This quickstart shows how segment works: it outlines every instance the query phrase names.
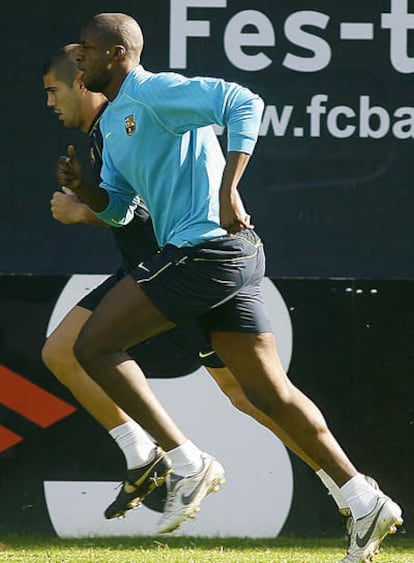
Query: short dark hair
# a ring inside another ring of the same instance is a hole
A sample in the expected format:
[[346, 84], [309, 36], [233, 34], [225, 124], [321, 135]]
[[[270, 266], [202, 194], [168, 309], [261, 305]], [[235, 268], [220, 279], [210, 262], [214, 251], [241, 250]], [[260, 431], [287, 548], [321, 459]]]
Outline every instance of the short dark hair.
[[43, 67], [43, 75], [53, 72], [58, 80], [62, 81], [69, 86], [71, 86], [78, 72], [79, 72], [76, 59], [76, 55], [79, 45], [74, 43], [63, 46], [53, 53], [51, 57], [46, 61]]

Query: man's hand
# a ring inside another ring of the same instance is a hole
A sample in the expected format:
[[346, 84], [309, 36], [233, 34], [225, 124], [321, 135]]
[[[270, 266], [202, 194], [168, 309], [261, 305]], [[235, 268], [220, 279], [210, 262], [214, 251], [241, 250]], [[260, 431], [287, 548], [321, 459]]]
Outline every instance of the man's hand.
[[64, 224], [84, 224], [108, 227], [108, 225], [96, 216], [87, 205], [80, 201], [76, 194], [66, 187], [62, 187], [62, 192], [57, 191], [53, 195], [51, 201], [51, 211], [54, 219]]
[[230, 234], [238, 232], [244, 229], [254, 229], [254, 225], [251, 224], [250, 217], [246, 212], [245, 208], [238, 192], [237, 187], [249, 160], [249, 155], [237, 152], [229, 152], [227, 162], [224, 171], [220, 191], [220, 224]]
[[251, 217], [246, 211], [239, 194], [237, 191], [233, 191], [230, 199], [224, 197], [220, 204], [220, 218], [221, 226], [227, 230], [230, 234], [238, 232], [244, 229], [254, 229], [254, 225], [252, 225], [250, 221]]
[[[58, 161], [56, 169], [57, 178], [59, 185], [63, 190], [67, 189], [79, 196], [80, 200], [94, 212], [101, 212], [106, 208], [109, 202], [109, 196], [105, 189], [99, 187], [94, 184], [92, 184], [83, 177], [81, 165], [76, 155], [76, 151], [72, 144], [67, 147], [67, 156], [61, 156]], [[101, 220], [91, 219], [80, 221], [81, 222], [95, 223], [101, 224]]]
[[82, 207], [84, 206], [76, 195], [65, 187], [62, 192], [57, 191], [53, 193], [51, 201], [51, 212], [54, 219], [64, 224], [74, 224], [82, 222]]
[[81, 165], [76, 155], [75, 149], [73, 145], [69, 145], [67, 149], [67, 156], [61, 156], [58, 161], [57, 168], [57, 176], [58, 184], [76, 192], [82, 184], [82, 172]]

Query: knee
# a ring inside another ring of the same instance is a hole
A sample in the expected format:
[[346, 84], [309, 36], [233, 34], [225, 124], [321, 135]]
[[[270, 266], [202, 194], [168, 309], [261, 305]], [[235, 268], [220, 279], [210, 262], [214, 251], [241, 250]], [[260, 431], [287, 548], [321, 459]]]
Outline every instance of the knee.
[[45, 365], [51, 372], [55, 373], [63, 362], [63, 360], [66, 355], [64, 350], [65, 346], [57, 339], [52, 336], [50, 336], [44, 344], [41, 352], [42, 360]]
[[68, 369], [74, 361], [72, 346], [70, 344], [52, 335], [45, 342], [41, 351], [41, 357], [44, 364], [62, 383], [66, 384], [66, 374], [68, 373]]
[[100, 377], [100, 373], [105, 366], [108, 358], [111, 354], [110, 346], [105, 346], [103, 342], [97, 338], [86, 329], [82, 329], [74, 345], [73, 352], [77, 362], [88, 374], [93, 380], [97, 381]]
[[252, 384], [248, 384], [243, 387], [239, 384], [225, 383], [221, 383], [221, 388], [228, 398], [233, 406], [242, 412], [251, 415], [253, 411], [258, 410], [266, 414], [272, 414], [276, 405], [279, 401], [279, 398], [274, 393], [264, 392], [261, 386], [257, 386], [252, 381]]
[[244, 389], [246, 397], [246, 401], [250, 402], [254, 407], [266, 415], [272, 418], [280, 416], [284, 411], [288, 409], [292, 403], [292, 395], [288, 386], [271, 386], [267, 389], [266, 386], [257, 385], [253, 384]]
[[73, 349], [75, 358], [81, 366], [83, 368], [89, 373], [93, 368], [96, 362], [96, 358], [97, 354], [92, 345], [89, 341], [88, 337], [81, 331], [74, 345]]
[[54, 349], [52, 346], [50, 342], [51, 338], [47, 339], [42, 348], [41, 353], [41, 357], [43, 362], [46, 366], [46, 367], [52, 371], [51, 367], [53, 364], [55, 356]]
[[246, 394], [247, 400], [257, 409], [263, 413], [268, 415], [272, 414], [275, 405], [275, 401], [269, 401], [268, 397], [263, 396], [263, 394], [259, 392], [255, 389], [247, 389]]
[[246, 396], [241, 388], [235, 386], [231, 386], [224, 390], [225, 393], [233, 406], [239, 410], [243, 412], [248, 413], [250, 409], [248, 408], [249, 402]]

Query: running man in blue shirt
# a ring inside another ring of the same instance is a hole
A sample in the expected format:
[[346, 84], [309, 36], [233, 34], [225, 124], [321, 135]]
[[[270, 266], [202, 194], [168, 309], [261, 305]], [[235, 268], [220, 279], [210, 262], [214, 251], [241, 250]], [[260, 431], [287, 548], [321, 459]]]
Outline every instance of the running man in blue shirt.
[[[385, 535], [402, 521], [400, 507], [370, 484], [355, 468], [335, 439], [316, 405], [289, 381], [281, 365], [260, 292], [260, 282], [264, 274], [264, 255], [262, 245], [238, 196], [237, 188], [257, 139], [263, 104], [259, 97], [239, 85], [212, 78], [188, 78], [172, 73], [150, 74], [139, 65], [144, 40], [138, 23], [126, 14], [99, 14], [88, 22], [81, 33], [80, 67], [84, 83], [89, 90], [104, 93], [110, 102], [101, 121], [104, 143], [102, 181], [99, 188], [84, 180], [73, 146], [58, 164], [58, 182], [76, 192], [100, 218], [112, 225], [128, 223], [141, 196], [148, 207], [161, 250], [129, 273], [103, 299], [82, 329], [75, 345], [75, 353], [81, 365], [132, 418], [140, 423], [165, 450], [176, 446], [174, 433], [157, 410], [158, 405], [141, 384], [141, 375], [125, 351], [130, 346], [192, 318], [199, 318], [208, 331], [213, 347], [237, 379], [251, 402], [281, 427], [282, 431], [325, 471], [341, 489], [351, 511], [350, 546], [344, 562], [361, 562], [374, 553]], [[201, 466], [198, 478], [184, 480], [173, 474], [168, 481], [168, 498], [158, 532], [170, 532], [193, 513], [202, 496], [197, 497], [203, 480], [208, 484], [211, 474], [208, 463]], [[213, 124], [224, 126], [228, 132], [228, 155], [224, 160], [212, 128]]]
[[[105, 294], [129, 269], [158, 250], [148, 210], [140, 202], [135, 211], [133, 220], [123, 228], [111, 229], [122, 258], [122, 263], [117, 272], [82, 299], [66, 316], [45, 342], [42, 352], [44, 362], [60, 381], [68, 387], [79, 401], [111, 435], [124, 454], [127, 465], [127, 478], [117, 497], [105, 511], [106, 518], [117, 518], [141, 502], [153, 509], [162, 512], [166, 495], [163, 479], [170, 468], [186, 476], [195, 470], [202, 453], [195, 445], [183, 438], [183, 443], [167, 456], [127, 414], [119, 408], [81, 368], [72, 354], [73, 344], [82, 326]], [[103, 95], [87, 91], [81, 80], [75, 56], [79, 45], [71, 44], [57, 51], [45, 64], [43, 78], [48, 104], [67, 128], [78, 128], [88, 134], [91, 162], [97, 184], [100, 180], [102, 141], [99, 124], [107, 102]], [[192, 373], [203, 364], [214, 374], [222, 374], [223, 364], [213, 350], [198, 324], [192, 322], [171, 330], [130, 349], [129, 354], [141, 367], [147, 378], [166, 378], [183, 376]], [[51, 204], [53, 216], [64, 223], [85, 223], [104, 225], [75, 195], [67, 190], [54, 193]]]
[[[148, 212], [143, 204], [139, 204], [131, 222], [124, 227], [111, 229], [122, 258], [123, 264], [116, 273], [81, 300], [70, 312], [46, 341], [42, 353], [45, 363], [59, 380], [68, 387], [83, 406], [111, 435], [124, 453], [128, 471], [127, 478], [117, 497], [105, 512], [107, 518], [118, 517], [141, 501], [149, 507], [162, 513], [166, 494], [164, 485], [150, 490], [156, 472], [160, 484], [160, 468], [150, 457], [156, 449], [133, 420], [114, 403], [77, 363], [72, 352], [74, 341], [83, 325], [102, 298], [125, 273], [158, 249]], [[309, 459], [284, 435], [274, 422], [249, 403], [239, 384], [214, 352], [198, 324], [192, 322], [184, 326], [175, 328], [131, 348], [128, 352], [141, 368], [147, 378], [165, 378], [181, 376], [196, 370], [202, 363], [234, 405], [266, 426], [292, 450], [305, 460], [328, 487], [341, 512], [347, 514], [348, 510], [338, 490], [320, 468]], [[79, 46], [75, 44], [69, 44], [55, 52], [45, 65], [43, 78], [48, 107], [52, 108], [66, 128], [77, 128], [89, 135], [90, 157], [96, 183], [100, 183], [103, 143], [99, 123], [107, 104], [104, 95], [89, 92], [84, 85], [77, 67], [76, 56]], [[51, 211], [55, 219], [66, 224], [85, 223], [95, 225], [105, 225], [91, 210], [72, 193], [67, 190], [54, 192], [51, 202]], [[152, 470], [139, 488], [134, 485], [141, 476], [148, 471], [148, 465], [153, 465]], [[158, 456], [162, 462], [164, 452], [158, 451]]]

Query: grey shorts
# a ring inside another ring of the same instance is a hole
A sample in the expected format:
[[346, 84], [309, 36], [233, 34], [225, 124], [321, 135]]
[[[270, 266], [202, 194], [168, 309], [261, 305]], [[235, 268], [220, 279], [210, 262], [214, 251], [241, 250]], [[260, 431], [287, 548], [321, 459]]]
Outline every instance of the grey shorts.
[[266, 313], [260, 288], [265, 272], [265, 259], [262, 242], [253, 230], [245, 230], [234, 235], [214, 238], [196, 246], [179, 248], [168, 244], [154, 256], [143, 262], [129, 273], [151, 300], [165, 316], [177, 324], [196, 318], [207, 331], [249, 332], [253, 333], [272, 332], [270, 321]]

